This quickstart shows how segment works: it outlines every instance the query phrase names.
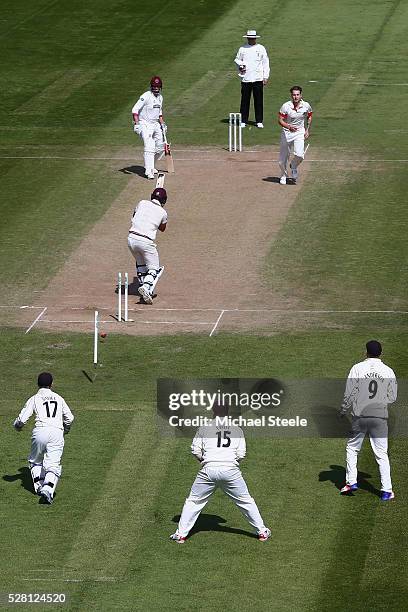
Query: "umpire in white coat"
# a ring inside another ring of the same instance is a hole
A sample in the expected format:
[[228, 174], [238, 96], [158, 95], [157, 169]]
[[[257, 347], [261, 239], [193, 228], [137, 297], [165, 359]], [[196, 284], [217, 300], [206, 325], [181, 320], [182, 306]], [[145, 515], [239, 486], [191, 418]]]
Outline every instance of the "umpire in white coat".
[[396, 401], [397, 397], [397, 383], [394, 371], [382, 362], [380, 358], [382, 347], [379, 341], [373, 340], [366, 343], [367, 358], [352, 367], [348, 376], [344, 398], [339, 414], [343, 417], [350, 409], [352, 417], [352, 435], [347, 442], [346, 451], [346, 483], [340, 492], [346, 494], [358, 489], [357, 472], [357, 460], [366, 434], [368, 434], [373, 452], [379, 467], [381, 482], [381, 500], [386, 501], [394, 499], [390, 471], [390, 464], [388, 454], [388, 405]]
[[247, 39], [247, 44], [240, 47], [234, 61], [237, 65], [239, 70], [238, 74], [241, 80], [241, 101], [240, 110], [242, 123], [242, 127], [246, 127], [249, 116], [251, 93], [254, 99], [255, 120], [258, 128], [263, 128], [263, 87], [267, 84], [270, 72], [269, 59], [265, 47], [256, 41], [260, 37], [255, 30], [248, 30], [246, 35], [242, 36]]
[[28, 460], [35, 492], [42, 497], [45, 502], [49, 504], [53, 502], [55, 490], [62, 472], [61, 459], [64, 447], [64, 434], [69, 432], [74, 416], [63, 398], [52, 390], [53, 377], [50, 373], [44, 372], [38, 375], [38, 391], [34, 396], [30, 397], [14, 422], [14, 428], [20, 432], [31, 416], [35, 415], [35, 425], [32, 433], [31, 450]]

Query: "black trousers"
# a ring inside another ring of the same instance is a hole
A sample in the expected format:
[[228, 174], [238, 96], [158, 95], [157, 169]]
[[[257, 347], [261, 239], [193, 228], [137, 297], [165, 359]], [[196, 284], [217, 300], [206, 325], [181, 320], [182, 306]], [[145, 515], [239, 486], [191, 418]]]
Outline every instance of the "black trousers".
[[254, 82], [241, 82], [241, 103], [240, 110], [242, 117], [242, 123], [248, 123], [250, 105], [251, 93], [253, 93], [254, 102], [255, 118], [256, 123], [263, 123], [263, 81], [258, 81]]

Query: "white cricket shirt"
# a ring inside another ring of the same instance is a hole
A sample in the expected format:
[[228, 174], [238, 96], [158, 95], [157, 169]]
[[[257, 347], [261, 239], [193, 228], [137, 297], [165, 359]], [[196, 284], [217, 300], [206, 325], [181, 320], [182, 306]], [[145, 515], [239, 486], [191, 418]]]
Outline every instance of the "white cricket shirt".
[[351, 414], [355, 416], [388, 418], [388, 405], [396, 401], [397, 397], [397, 383], [394, 371], [386, 365], [378, 358], [368, 358], [354, 365], [351, 369], [348, 376], [341, 412], [344, 413], [351, 407]]
[[305, 129], [305, 122], [307, 118], [312, 116], [313, 113], [311, 105], [302, 99], [295, 109], [292, 99], [283, 104], [279, 112], [279, 116], [287, 123], [297, 128], [296, 132], [292, 132], [286, 128], [282, 128], [283, 132], [288, 140], [292, 140], [298, 137], [304, 137]]
[[202, 465], [212, 465], [239, 466], [239, 460], [244, 458], [246, 453], [246, 445], [243, 430], [237, 426], [225, 426], [217, 424], [214, 418], [212, 424], [207, 426], [200, 427], [195, 436], [192, 443], [191, 448], [192, 453], [202, 461]]
[[158, 228], [163, 223], [167, 223], [168, 217], [167, 212], [163, 209], [159, 203], [154, 203], [157, 201], [142, 200], [137, 204], [132, 217], [130, 231], [146, 236], [152, 240], [155, 240]]
[[160, 93], [156, 97], [151, 91], [147, 91], [143, 93], [135, 104], [132, 109], [132, 114], [137, 113], [139, 116], [139, 120], [144, 122], [151, 123], [157, 122], [162, 114], [163, 97]]
[[260, 44], [251, 45], [245, 44], [244, 46], [240, 47], [234, 61], [238, 66], [245, 65], [246, 69], [245, 74], [239, 74], [239, 75], [243, 82], [252, 82], [265, 80], [269, 78], [270, 71], [269, 60], [265, 47]]
[[18, 416], [18, 420], [25, 424], [32, 415], [35, 414], [35, 427], [53, 427], [63, 430], [63, 424], [70, 424], [74, 420], [74, 416], [63, 398], [52, 390], [47, 388], [40, 388], [34, 396], [30, 397]]

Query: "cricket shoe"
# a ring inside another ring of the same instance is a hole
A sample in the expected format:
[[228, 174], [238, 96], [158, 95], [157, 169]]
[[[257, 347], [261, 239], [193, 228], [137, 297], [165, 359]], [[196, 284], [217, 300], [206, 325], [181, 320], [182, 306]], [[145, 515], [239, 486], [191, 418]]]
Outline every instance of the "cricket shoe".
[[296, 181], [298, 178], [298, 171], [296, 167], [292, 166], [292, 164], [290, 164], [291, 174], [292, 174], [292, 178], [296, 183]]
[[349, 485], [350, 484], [346, 484], [340, 491], [340, 494], [346, 494], [355, 491], [357, 491], [359, 487], [358, 483], [356, 483]]
[[154, 177], [154, 173], [153, 171], [151, 172], [145, 172], [145, 175], [147, 179], [152, 179], [156, 178]]
[[242, 128], [245, 128], [246, 127], [246, 123], [242, 122], [240, 123], [242, 124], [240, 124]]
[[170, 536], [170, 539], [174, 541], [179, 544], [184, 544], [186, 540], [186, 537], [183, 537], [181, 536], [176, 532]]
[[394, 492], [390, 491], [392, 492], [381, 491], [381, 501], [389, 501], [394, 499], [395, 497], [395, 496]]
[[266, 529], [258, 534], [258, 540], [262, 542], [266, 541], [270, 538], [271, 534], [271, 532], [269, 528], [266, 528]]
[[286, 175], [282, 175], [284, 176], [281, 176], [280, 181], [279, 181], [281, 185], [286, 185], [287, 183]]
[[154, 302], [153, 301], [152, 297], [147, 289], [142, 285], [143, 286], [139, 287], [138, 292], [139, 294], [147, 304], [151, 304]]
[[256, 124], [257, 128], [263, 129], [264, 127], [263, 123], [260, 122]]
[[40, 496], [44, 501], [46, 503], [50, 505], [53, 503], [53, 498], [51, 494], [48, 490], [43, 488], [42, 490], [41, 488]]

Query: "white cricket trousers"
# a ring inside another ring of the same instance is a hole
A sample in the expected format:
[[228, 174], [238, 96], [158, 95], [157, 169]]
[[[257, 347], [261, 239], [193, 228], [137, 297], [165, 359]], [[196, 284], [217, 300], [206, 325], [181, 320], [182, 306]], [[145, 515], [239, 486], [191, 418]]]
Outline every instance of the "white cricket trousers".
[[63, 431], [55, 427], [35, 427], [32, 432], [31, 447], [31, 451], [28, 460], [30, 464], [42, 465], [44, 469], [45, 473], [51, 472], [60, 478], [62, 470], [61, 463], [61, 459], [64, 447], [64, 438]]
[[157, 270], [160, 268], [158, 251], [155, 242], [146, 238], [133, 234], [129, 234], [128, 239], [128, 246], [135, 260], [138, 268], [145, 266], [145, 271], [152, 270]]
[[181, 537], [186, 537], [194, 525], [200, 513], [207, 503], [210, 497], [216, 488], [221, 488], [226, 495], [231, 498], [254, 529], [259, 533], [266, 529], [264, 523], [254, 499], [250, 495], [246, 484], [238, 467], [231, 466], [231, 467], [224, 466], [216, 467], [207, 465], [199, 471], [193, 484], [189, 495], [184, 504], [178, 527], [177, 532]]
[[140, 135], [144, 143], [144, 153], [145, 173], [153, 173], [155, 162], [155, 154], [164, 151], [164, 143], [162, 131], [159, 122], [149, 123], [144, 121], [140, 121], [141, 129]]
[[287, 176], [288, 174], [287, 170], [287, 166], [291, 152], [293, 151], [294, 157], [291, 163], [293, 167], [297, 168], [302, 162], [304, 158], [304, 130], [300, 136], [295, 136], [293, 139], [288, 141], [284, 132], [282, 130], [280, 144], [280, 148], [279, 165], [283, 173]]
[[390, 464], [388, 456], [388, 425], [385, 419], [374, 417], [354, 417], [352, 424], [352, 429], [353, 435], [349, 438], [346, 448], [346, 484], [353, 484], [357, 482], [357, 468], [358, 454], [361, 449], [366, 434], [368, 434], [373, 452], [379, 468], [381, 483], [381, 491], [392, 492], [392, 485], [390, 471]]

